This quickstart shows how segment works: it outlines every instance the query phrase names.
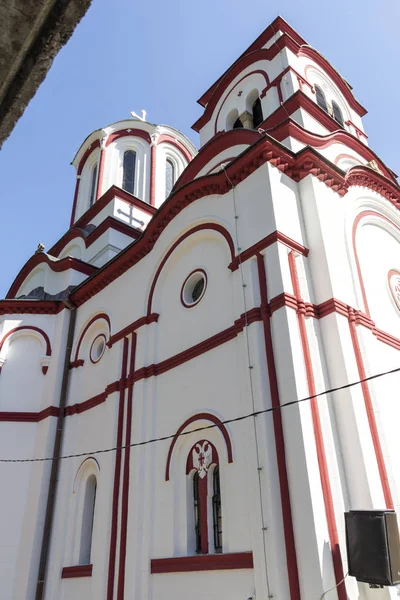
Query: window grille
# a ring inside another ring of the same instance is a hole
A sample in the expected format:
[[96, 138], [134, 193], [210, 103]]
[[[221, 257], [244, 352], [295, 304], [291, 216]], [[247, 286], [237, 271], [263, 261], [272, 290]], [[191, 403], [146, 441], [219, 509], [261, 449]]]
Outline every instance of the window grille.
[[253, 118], [253, 128], [256, 129], [263, 121], [263, 115], [261, 103], [260, 98], [257, 98], [253, 104], [252, 108]]
[[219, 470], [218, 466], [215, 466], [213, 474], [213, 495], [212, 499], [213, 511], [213, 519], [214, 541], [214, 547], [216, 553], [222, 553], [222, 521], [221, 500], [220, 483]]
[[196, 547], [196, 553], [201, 553], [201, 535], [200, 512], [199, 485], [199, 475], [198, 471], [196, 471], [193, 478], [193, 490], [194, 512], [195, 531]]
[[90, 207], [94, 204], [97, 180], [97, 163], [93, 168], [92, 170], [91, 179], [90, 189], [89, 206]]
[[337, 123], [342, 127], [344, 127], [344, 122], [342, 113], [340, 108], [336, 102], [332, 100], [332, 104], [333, 116]]
[[315, 90], [317, 103], [319, 107], [323, 109], [327, 114], [328, 112], [328, 108], [324, 92], [323, 93], [322, 89], [317, 85], [314, 86]]
[[205, 280], [203, 276], [195, 285], [192, 292], [192, 301], [195, 302], [200, 298], [203, 292], [205, 284]]
[[175, 182], [175, 169], [174, 165], [170, 159], [166, 160], [165, 182], [165, 194], [166, 198], [169, 196], [172, 190], [173, 186]]
[[123, 162], [123, 179], [122, 188], [129, 193], [134, 194], [135, 175], [136, 161], [136, 154], [133, 150], [129, 150], [124, 153]]

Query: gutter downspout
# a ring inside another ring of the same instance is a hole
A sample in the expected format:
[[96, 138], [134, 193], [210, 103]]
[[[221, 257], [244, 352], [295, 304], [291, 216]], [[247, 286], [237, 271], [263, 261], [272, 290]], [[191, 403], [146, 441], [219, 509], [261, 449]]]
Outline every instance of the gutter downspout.
[[59, 459], [61, 449], [62, 441], [64, 418], [64, 414], [69, 381], [70, 363], [74, 334], [76, 318], [76, 308], [68, 299], [64, 301], [65, 306], [70, 310], [70, 314], [64, 363], [63, 375], [60, 395], [59, 410], [55, 437], [49, 486], [43, 533], [40, 559], [35, 600], [43, 600], [44, 596], [44, 588], [49, 552], [55, 505], [56, 488], [58, 479]]

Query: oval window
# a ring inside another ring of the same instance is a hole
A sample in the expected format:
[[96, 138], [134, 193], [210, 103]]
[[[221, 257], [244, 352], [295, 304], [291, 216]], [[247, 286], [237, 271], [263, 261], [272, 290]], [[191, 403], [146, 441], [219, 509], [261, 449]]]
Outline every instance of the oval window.
[[182, 287], [181, 294], [181, 300], [183, 305], [188, 308], [193, 306], [197, 304], [202, 298], [206, 290], [207, 284], [207, 276], [205, 271], [200, 268], [189, 275], [185, 281]]
[[104, 334], [101, 334], [96, 337], [91, 346], [90, 353], [90, 358], [93, 363], [97, 363], [100, 360], [104, 353], [106, 348], [106, 338]]

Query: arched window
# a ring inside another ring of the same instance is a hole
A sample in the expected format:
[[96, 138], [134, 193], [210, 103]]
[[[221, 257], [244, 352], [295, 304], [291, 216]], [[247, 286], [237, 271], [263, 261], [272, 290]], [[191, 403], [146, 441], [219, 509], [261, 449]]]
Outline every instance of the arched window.
[[201, 553], [202, 549], [201, 544], [201, 533], [200, 510], [200, 505], [199, 482], [199, 473], [200, 472], [196, 471], [193, 477], [193, 495], [194, 517], [195, 533], [196, 549], [196, 553]]
[[173, 186], [175, 182], [175, 168], [173, 162], [169, 159], [166, 160], [165, 183], [165, 197], [167, 198], [170, 194], [172, 190]]
[[97, 162], [93, 168], [92, 167], [91, 177], [90, 188], [89, 207], [90, 207], [94, 204], [95, 198], [97, 179]]
[[79, 564], [91, 564], [92, 537], [94, 519], [95, 503], [97, 483], [95, 474], [91, 474], [86, 481], [82, 517], [81, 533], [79, 559]]
[[136, 163], [136, 153], [132, 150], [128, 150], [124, 152], [123, 163], [123, 179], [122, 188], [129, 193], [134, 194], [135, 177]]
[[335, 101], [332, 101], [332, 104], [333, 116], [337, 123], [342, 127], [344, 127], [344, 121], [341, 109]]
[[[222, 522], [220, 485], [218, 465], [219, 461], [217, 450], [212, 443], [207, 440], [202, 440], [194, 444], [188, 455], [186, 473], [192, 477], [193, 492], [192, 497], [194, 516], [194, 525], [195, 543], [192, 547], [198, 554], [209, 554], [209, 540], [209, 533], [214, 532], [214, 552], [222, 553]], [[193, 532], [189, 537], [193, 540]]]
[[234, 123], [233, 125], [233, 129], [239, 128], [243, 128], [243, 124], [239, 116]]
[[328, 108], [325, 95], [321, 88], [317, 85], [313, 86], [315, 87], [316, 98], [318, 106], [328, 113]]
[[252, 106], [253, 122], [253, 128], [256, 129], [263, 121], [263, 115], [261, 103], [259, 96], [254, 102]]
[[213, 474], [213, 495], [212, 499], [213, 511], [213, 519], [214, 541], [214, 548], [216, 553], [222, 553], [222, 522], [221, 499], [219, 470], [219, 466], [215, 466]]

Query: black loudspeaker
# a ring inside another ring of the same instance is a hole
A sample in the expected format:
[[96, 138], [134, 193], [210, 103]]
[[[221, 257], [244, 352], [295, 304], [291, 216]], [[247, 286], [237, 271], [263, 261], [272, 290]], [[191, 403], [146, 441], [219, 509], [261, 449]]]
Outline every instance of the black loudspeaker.
[[396, 515], [394, 511], [384, 510], [369, 510], [361, 511], [356, 510], [345, 513], [346, 537], [347, 552], [349, 569], [349, 575], [354, 576], [358, 581], [385, 586], [391, 586], [400, 582], [400, 548], [399, 533]]

